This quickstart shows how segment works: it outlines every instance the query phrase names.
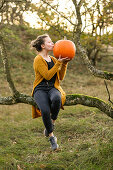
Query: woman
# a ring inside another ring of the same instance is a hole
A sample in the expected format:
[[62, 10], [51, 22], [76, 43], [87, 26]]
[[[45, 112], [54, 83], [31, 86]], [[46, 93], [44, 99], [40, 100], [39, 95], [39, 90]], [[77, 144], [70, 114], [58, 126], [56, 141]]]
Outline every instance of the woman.
[[36, 109], [33, 105], [32, 108], [32, 114], [33, 118], [37, 117], [42, 116], [43, 122], [45, 126], [45, 128], [44, 133], [46, 137], [49, 136], [49, 138], [51, 145], [52, 150], [56, 150], [58, 148], [57, 139], [54, 135], [53, 133], [55, 121], [57, 118], [60, 108], [63, 108], [63, 105], [65, 101], [65, 93], [62, 89], [59, 83], [60, 80], [63, 80], [64, 77], [66, 72], [67, 64], [70, 60], [68, 57], [64, 58], [59, 57], [58, 61], [56, 58], [55, 58], [49, 55], [48, 53], [53, 50], [54, 44], [49, 36], [50, 35], [45, 34], [44, 35], [38, 36], [36, 40], [32, 41], [32, 47], [35, 47], [39, 54], [35, 57], [33, 67], [34, 65], [35, 76], [35, 80], [34, 82], [32, 95], [39, 109]]

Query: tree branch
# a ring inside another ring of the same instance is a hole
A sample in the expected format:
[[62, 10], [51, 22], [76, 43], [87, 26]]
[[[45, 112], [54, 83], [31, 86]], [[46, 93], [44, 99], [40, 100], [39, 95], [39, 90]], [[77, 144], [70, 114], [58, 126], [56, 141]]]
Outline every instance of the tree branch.
[[73, 25], [76, 25], [72, 22], [70, 22], [72, 21], [68, 19], [68, 18], [61, 14], [61, 12], [60, 12], [54, 8], [54, 7], [44, 0], [42, 0], [43, 2], [49, 6], [55, 11], [62, 17], [64, 18]]
[[68, 106], [76, 105], [78, 104], [90, 107], [94, 107], [98, 108], [98, 109], [106, 114], [110, 117], [113, 118], [113, 108], [112, 106], [108, 104], [104, 101], [98, 98], [85, 95], [79, 94], [75, 94], [71, 95], [67, 95], [66, 97], [66, 101], [65, 105]]
[[76, 28], [76, 32], [74, 29], [75, 33], [74, 31], [74, 35], [75, 45], [79, 39], [80, 40], [81, 31], [82, 25], [82, 23], [80, 11], [81, 2], [80, 0], [80, 4], [77, 5], [77, 0], [72, 0], [75, 7], [77, 18], [78, 22]]
[[5, 0], [3, 0], [2, 2], [1, 0], [0, 9], [1, 10], [2, 9], [5, 3]]
[[41, 20], [47, 25], [51, 27], [55, 30], [61, 35], [61, 33], [59, 29], [47, 22], [42, 18], [40, 17], [39, 16], [40, 20]]
[[13, 96], [17, 96], [19, 93], [16, 89], [11, 77], [9, 66], [7, 56], [7, 54], [4, 41], [2, 36], [0, 34], [0, 52], [2, 59], [3, 57], [4, 70], [6, 77], [7, 81], [9, 84], [9, 86], [13, 95]]
[[110, 95], [108, 87], [106, 81], [104, 79], [104, 81], [108, 95], [108, 101], [112, 103], [113, 105], [113, 103], [110, 98]]
[[[112, 118], [113, 118], [113, 108], [112, 106], [108, 104], [104, 101], [98, 98], [85, 95], [79, 94], [75, 94], [71, 95], [67, 95], [66, 98], [65, 106], [67, 106], [78, 105], [78, 104], [90, 107], [95, 107], [97, 108], [108, 116]], [[23, 93], [20, 94], [16, 97], [15, 98], [11, 96], [7, 97], [0, 97], [0, 105], [11, 105], [19, 103], [23, 103], [33, 105], [36, 107], [37, 107], [36, 102], [35, 104], [34, 98], [25, 94], [21, 94]]]

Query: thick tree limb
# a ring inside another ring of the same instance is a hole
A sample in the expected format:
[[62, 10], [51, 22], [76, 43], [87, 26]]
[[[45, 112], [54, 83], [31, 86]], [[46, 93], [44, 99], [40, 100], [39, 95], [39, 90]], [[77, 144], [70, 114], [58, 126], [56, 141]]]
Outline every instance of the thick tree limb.
[[[104, 101], [98, 98], [84, 95], [80, 94], [74, 94], [72, 95], [67, 95], [66, 98], [65, 106], [70, 106], [79, 104], [82, 105], [90, 107], [95, 107], [99, 109], [99, 110], [103, 112], [108, 116], [112, 118], [113, 118], [113, 107], [110, 107], [112, 106], [108, 104]], [[27, 95], [20, 93], [22, 94], [20, 94], [16, 97], [15, 98], [11, 96], [7, 97], [0, 97], [0, 105], [11, 105], [19, 103], [23, 103], [33, 105], [37, 107], [37, 106], [33, 98], [33, 97]]]
[[34, 98], [30, 96], [25, 94], [19, 93], [18, 96], [12, 96], [4, 97], [0, 97], [0, 105], [12, 105], [20, 103], [23, 103], [33, 105], [37, 107], [36, 102], [35, 104]]
[[71, 95], [67, 95], [66, 97], [66, 101], [65, 105], [67, 106], [76, 105], [78, 104], [90, 107], [94, 107], [98, 108], [98, 109], [106, 114], [110, 117], [113, 118], [113, 108], [112, 106], [108, 104], [104, 101], [98, 98], [85, 95], [79, 94], [75, 94]]

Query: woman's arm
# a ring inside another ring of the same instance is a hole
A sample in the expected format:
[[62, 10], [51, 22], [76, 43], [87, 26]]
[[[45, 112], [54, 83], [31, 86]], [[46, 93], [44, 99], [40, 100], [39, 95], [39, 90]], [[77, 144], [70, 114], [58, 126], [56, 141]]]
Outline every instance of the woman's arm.
[[67, 66], [67, 62], [65, 65], [63, 62], [60, 70], [59, 73], [60, 80], [63, 80], [66, 74]]
[[34, 60], [34, 68], [35, 72], [39, 72], [42, 76], [44, 79], [49, 80], [53, 77], [58, 70], [58, 68], [59, 70], [62, 64], [62, 62], [57, 60], [54, 66], [53, 66], [49, 71], [47, 66], [46, 63], [42, 60], [37, 58], [37, 59]]
[[62, 62], [62, 66], [59, 72], [60, 80], [63, 80], [65, 76], [67, 68], [67, 65], [70, 60], [71, 62], [71, 59], [67, 57], [65, 58], [61, 58], [61, 57], [60, 55], [58, 61], [61, 61]]

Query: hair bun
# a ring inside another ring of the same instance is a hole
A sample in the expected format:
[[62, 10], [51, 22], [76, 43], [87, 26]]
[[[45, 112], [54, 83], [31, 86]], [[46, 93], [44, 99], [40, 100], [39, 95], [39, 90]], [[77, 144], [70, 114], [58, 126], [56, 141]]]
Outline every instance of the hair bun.
[[33, 40], [31, 43], [32, 48], [33, 47], [36, 47], [36, 40]]
[[36, 47], [36, 44], [32, 44], [32, 47]]

